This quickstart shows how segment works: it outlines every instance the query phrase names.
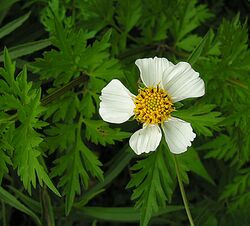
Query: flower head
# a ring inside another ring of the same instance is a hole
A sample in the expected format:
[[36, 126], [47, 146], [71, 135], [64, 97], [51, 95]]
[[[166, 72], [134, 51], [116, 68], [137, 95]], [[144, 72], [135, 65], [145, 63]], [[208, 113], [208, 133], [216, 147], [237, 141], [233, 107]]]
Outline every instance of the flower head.
[[136, 154], [147, 153], [151, 151], [155, 151], [161, 141], [162, 135], [160, 127], [162, 128], [165, 138], [171, 152], [177, 154], [185, 152], [188, 146], [190, 146], [196, 135], [193, 131], [190, 123], [174, 117], [170, 114], [175, 110], [173, 104], [184, 99], [203, 96], [205, 92], [204, 83], [197, 72], [193, 70], [189, 63], [181, 62], [175, 65], [166, 59], [154, 57], [154, 58], [137, 59], [135, 63], [140, 71], [140, 77], [146, 88], [140, 88], [137, 96], [133, 95], [119, 80], [115, 79], [110, 82], [107, 86], [103, 88], [100, 99], [101, 100], [99, 112], [104, 121], [112, 123], [123, 123], [133, 116], [138, 122], [142, 123], [143, 127], [132, 135], [129, 141], [129, 144]]

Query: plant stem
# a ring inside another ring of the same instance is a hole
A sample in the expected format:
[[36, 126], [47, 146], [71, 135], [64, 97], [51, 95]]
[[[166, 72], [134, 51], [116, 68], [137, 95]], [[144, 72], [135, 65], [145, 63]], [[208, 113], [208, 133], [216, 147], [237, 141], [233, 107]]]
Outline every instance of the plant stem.
[[40, 200], [42, 208], [42, 214], [41, 214], [43, 218], [43, 225], [51, 226], [55, 226], [54, 211], [52, 206], [50, 197], [48, 193], [47, 188], [45, 185], [44, 187], [40, 189]]
[[179, 166], [178, 161], [178, 160], [174, 155], [173, 157], [175, 165], [176, 172], [179, 185], [179, 186], [181, 193], [185, 209], [191, 226], [194, 226], [194, 222], [191, 214], [188, 202], [184, 188], [183, 184], [181, 179]]
[[74, 79], [70, 82], [62, 87], [58, 89], [57, 89], [53, 92], [47, 96], [41, 99], [41, 103], [42, 105], [46, 105], [51, 102], [57, 98], [61, 96], [67, 91], [82, 83], [88, 79], [87, 75], [83, 74], [82, 75]]
[[3, 201], [1, 202], [2, 204], [2, 214], [3, 222], [3, 226], [7, 226], [6, 215], [5, 203]]

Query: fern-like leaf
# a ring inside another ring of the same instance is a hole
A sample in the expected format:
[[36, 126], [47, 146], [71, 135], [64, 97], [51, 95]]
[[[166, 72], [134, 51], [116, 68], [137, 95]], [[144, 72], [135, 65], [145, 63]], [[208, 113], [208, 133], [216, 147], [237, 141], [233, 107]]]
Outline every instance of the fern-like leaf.
[[158, 150], [152, 153], [144, 159], [137, 162], [131, 169], [135, 172], [132, 176], [131, 180], [127, 186], [129, 188], [135, 187], [133, 192], [132, 199], [136, 201], [135, 207], [141, 210], [141, 217], [140, 221], [142, 226], [146, 226], [148, 223], [152, 215], [158, 211], [160, 206], [161, 207], [165, 206], [166, 200], [170, 201], [172, 196], [173, 191], [175, 184], [175, 171], [172, 157], [169, 151], [163, 147], [165, 145], [161, 145]]

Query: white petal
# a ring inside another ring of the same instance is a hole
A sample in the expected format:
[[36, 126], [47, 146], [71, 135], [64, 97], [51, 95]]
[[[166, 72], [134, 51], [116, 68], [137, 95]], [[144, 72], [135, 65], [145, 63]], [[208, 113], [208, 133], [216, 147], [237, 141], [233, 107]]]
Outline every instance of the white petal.
[[174, 103], [175, 102], [188, 98], [197, 97], [203, 96], [205, 94], [205, 90], [204, 81], [199, 77], [199, 73], [195, 71], [192, 69], [190, 64], [185, 62], [180, 62], [178, 64], [168, 68], [164, 71], [163, 80], [163, 86], [165, 90], [169, 93]]
[[135, 106], [133, 99], [134, 95], [130, 93], [130, 92], [119, 80], [115, 79], [113, 79], [108, 85], [103, 88], [101, 93], [100, 100], [101, 100], [100, 104], [99, 113], [103, 120], [107, 122], [114, 123], [122, 123], [126, 121], [134, 114], [134, 110]]
[[137, 59], [135, 62], [136, 66], [139, 68], [140, 72], [140, 76], [145, 86], [150, 87], [154, 87], [158, 85], [163, 85], [161, 84], [162, 80], [163, 72], [169, 67], [172, 65], [174, 65], [165, 58], [161, 58], [153, 57], [155, 58], [151, 58]]
[[190, 123], [184, 121], [180, 119], [173, 117], [170, 118], [170, 119], [162, 124], [162, 128], [165, 136], [166, 141], [171, 152], [177, 154], [184, 153], [187, 149], [187, 147], [191, 146], [191, 141], [193, 141], [196, 136], [195, 132], [194, 134]]
[[158, 125], [145, 125], [143, 128], [135, 132], [131, 137], [129, 141], [130, 146], [134, 151], [137, 155], [139, 155], [143, 153], [147, 153], [153, 151], [155, 151], [157, 147], [158, 147], [161, 140], [162, 135], [161, 130]]

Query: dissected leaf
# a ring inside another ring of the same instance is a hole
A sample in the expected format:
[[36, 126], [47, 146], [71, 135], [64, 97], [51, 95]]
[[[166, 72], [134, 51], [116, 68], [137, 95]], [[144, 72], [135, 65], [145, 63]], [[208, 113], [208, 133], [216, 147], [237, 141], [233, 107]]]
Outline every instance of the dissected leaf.
[[170, 201], [172, 196], [173, 190], [175, 186], [175, 172], [172, 157], [167, 149], [166, 150], [162, 144], [156, 152], [151, 153], [148, 157], [139, 161], [131, 168], [134, 172], [130, 181], [126, 188], [135, 187], [131, 198], [136, 201], [135, 207], [140, 209], [141, 214], [140, 221], [140, 225], [145, 226], [147, 225], [152, 215], [158, 211], [160, 207], [164, 207], [166, 205], [166, 201]]
[[114, 144], [114, 141], [122, 141], [123, 139], [128, 138], [131, 134], [131, 133], [119, 131], [121, 130], [118, 128], [114, 129], [110, 128], [108, 124], [101, 120], [89, 120], [85, 119], [84, 122], [86, 126], [86, 138], [90, 140], [94, 143], [96, 144], [100, 143], [101, 145]]
[[90, 176], [96, 177], [99, 181], [103, 181], [103, 173], [100, 167], [102, 165], [95, 154], [91, 152], [88, 148], [83, 142], [81, 138], [80, 132], [81, 128], [76, 126], [71, 128], [69, 135], [73, 138], [74, 142], [69, 149], [66, 145], [60, 146], [67, 149], [67, 154], [63, 155], [57, 159], [55, 161], [56, 166], [53, 168], [51, 176], [53, 177], [57, 176], [61, 176], [59, 184], [59, 187], [63, 187], [63, 192], [66, 197], [65, 213], [68, 215], [72, 207], [76, 194], [80, 194], [81, 190], [81, 180], [85, 188], [88, 188], [89, 184], [89, 180]]
[[[40, 105], [40, 101], [41, 91], [32, 89], [32, 83], [27, 82], [27, 71], [25, 67], [16, 78], [14, 78], [15, 64], [11, 62], [7, 49], [5, 49], [4, 56], [4, 64], [5, 68], [0, 73], [9, 87], [8, 93], [3, 93], [0, 97], [1, 105], [17, 112], [17, 117], [20, 121], [20, 125], [16, 127], [13, 133], [13, 137], [9, 144], [13, 147], [13, 164], [14, 168], [17, 168], [17, 172], [21, 179], [25, 188], [31, 193], [31, 185], [36, 188], [37, 177], [40, 184], [45, 183], [55, 194], [60, 195], [47, 174], [46, 170], [40, 162], [39, 159], [41, 156], [39, 146], [43, 140], [42, 135], [35, 130], [48, 124], [46, 123], [40, 122], [38, 118], [42, 111], [43, 110]], [[12, 91], [15, 93], [11, 95]]]

